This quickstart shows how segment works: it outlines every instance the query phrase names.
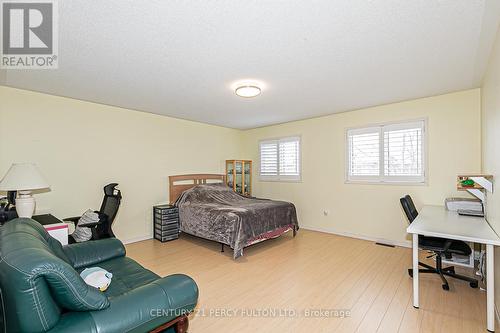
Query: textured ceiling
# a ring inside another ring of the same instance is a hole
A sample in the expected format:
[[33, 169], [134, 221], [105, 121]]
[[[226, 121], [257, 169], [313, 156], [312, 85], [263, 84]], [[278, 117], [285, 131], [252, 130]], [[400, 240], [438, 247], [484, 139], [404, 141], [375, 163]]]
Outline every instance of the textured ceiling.
[[[288, 0], [284, 1], [224, 0], [212, 1], [67, 0], [59, 2], [59, 70], [11, 70], [0, 73], [0, 84], [165, 115], [236, 128], [251, 128], [404, 100], [476, 87], [480, 84], [498, 26], [500, 1], [490, 0], [324, 0], [318, 1]], [[262, 95], [252, 99], [238, 98], [231, 88], [236, 80], [259, 80], [263, 86]]]

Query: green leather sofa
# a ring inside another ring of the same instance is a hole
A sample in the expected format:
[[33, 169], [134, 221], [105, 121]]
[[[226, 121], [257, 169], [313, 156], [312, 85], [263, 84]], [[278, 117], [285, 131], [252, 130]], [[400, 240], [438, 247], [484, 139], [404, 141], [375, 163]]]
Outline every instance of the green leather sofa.
[[[64, 247], [49, 235], [41, 225], [30, 219], [15, 219], [0, 227], [0, 282], [3, 310], [2, 318], [7, 332], [114, 332], [118, 333], [160, 331], [169, 327], [181, 332], [187, 330], [187, 314], [195, 308], [198, 297], [198, 289], [196, 284], [189, 276], [177, 274], [162, 278], [125, 256], [125, 248], [119, 240], [113, 238], [69, 245]], [[85, 284], [79, 274], [84, 268], [98, 266], [113, 273], [112, 282], [106, 291], [102, 292]]]

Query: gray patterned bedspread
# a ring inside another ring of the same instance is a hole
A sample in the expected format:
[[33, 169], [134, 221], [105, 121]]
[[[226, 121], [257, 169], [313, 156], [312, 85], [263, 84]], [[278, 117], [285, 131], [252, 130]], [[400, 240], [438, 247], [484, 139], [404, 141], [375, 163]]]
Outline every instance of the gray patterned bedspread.
[[243, 248], [260, 238], [264, 239], [276, 236], [280, 231], [289, 230], [298, 230], [298, 224], [295, 206], [291, 203], [287, 202], [244, 197], [234, 192], [228, 187], [223, 184], [208, 184], [196, 186], [183, 192], [176, 202], [179, 209], [181, 231], [190, 234], [229, 245], [234, 251], [234, 259], [243, 254]]

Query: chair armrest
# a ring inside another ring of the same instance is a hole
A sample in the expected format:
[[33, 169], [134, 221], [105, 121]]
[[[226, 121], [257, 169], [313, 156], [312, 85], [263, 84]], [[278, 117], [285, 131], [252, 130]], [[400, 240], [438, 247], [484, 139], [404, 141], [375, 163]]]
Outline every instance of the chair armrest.
[[196, 283], [188, 276], [177, 274], [162, 278], [118, 296], [110, 300], [111, 306], [103, 310], [84, 312], [69, 312], [62, 315], [58, 323], [47, 333], [78, 332], [105, 332], [110, 333], [135, 332], [148, 332], [173, 319], [191, 311], [195, 308], [198, 297], [198, 289]]
[[452, 244], [454, 242], [451, 240], [447, 240], [444, 245], [443, 250], [443, 252], [447, 252]]
[[[107, 221], [107, 215], [105, 214], [103, 214], [97, 211], [93, 211], [98, 214], [99, 218], [99, 221], [95, 223], [89, 223], [84, 225], [84, 227], [87, 227], [91, 228], [103, 223], [106, 221]], [[76, 227], [81, 217], [82, 216], [78, 216], [74, 217], [71, 217], [63, 219], [63, 221], [69, 222], [73, 222], [75, 226]]]
[[126, 252], [125, 248], [121, 241], [115, 238], [109, 238], [100, 240], [71, 244], [64, 246], [63, 249], [75, 269], [95, 265], [101, 262], [111, 259], [125, 256]]
[[449, 252], [448, 251], [451, 246], [453, 242], [452, 240], [446, 240], [445, 244], [444, 244], [442, 252], [444, 256], [446, 259], [450, 259], [452, 258], [452, 254]]
[[92, 228], [93, 228], [98, 225], [100, 225], [106, 222], [107, 222], [107, 215], [97, 212], [95, 212], [99, 214], [99, 221], [94, 223], [88, 223], [83, 225], [83, 227]]
[[[94, 223], [88, 223], [81, 226], [83, 227], [92, 228], [100, 224], [103, 224], [101, 223], [103, 222], [99, 221]], [[75, 226], [76, 228], [76, 225]]]
[[74, 217], [64, 218], [63, 221], [72, 222], [76, 225], [78, 221], [81, 217], [82, 216], [76, 216], [78, 217]]

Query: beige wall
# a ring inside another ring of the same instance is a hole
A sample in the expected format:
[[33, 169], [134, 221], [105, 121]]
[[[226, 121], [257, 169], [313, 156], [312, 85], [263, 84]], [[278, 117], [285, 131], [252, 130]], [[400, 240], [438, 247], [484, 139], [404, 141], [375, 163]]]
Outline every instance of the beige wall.
[[[482, 146], [483, 172], [487, 174], [491, 174], [495, 176], [495, 183], [499, 184], [498, 180], [500, 176], [500, 30], [499, 30], [494, 48], [486, 74], [483, 82], [482, 91]], [[500, 234], [500, 192], [497, 185], [492, 194], [488, 193], [487, 198], [487, 217], [488, 221], [498, 234]], [[500, 249], [498, 246], [495, 251], [496, 257], [495, 263], [496, 285], [496, 305], [500, 304]]]
[[[119, 237], [125, 240], [149, 236], [151, 231], [151, 205], [166, 201], [168, 194], [168, 175], [186, 173], [223, 172], [225, 158], [248, 158], [254, 161], [254, 195], [292, 201], [297, 205], [301, 226], [320, 230], [381, 239], [398, 244], [406, 242], [405, 221], [399, 206], [399, 197], [407, 193], [413, 196], [418, 207], [423, 204], [442, 204], [444, 197], [455, 195], [455, 178], [458, 173], [480, 171], [480, 93], [478, 89], [399, 103], [246, 131], [239, 131], [118, 108], [4, 87], [0, 87], [0, 175], [4, 174], [13, 161], [31, 161], [37, 163], [53, 187], [50, 192], [37, 195], [38, 208], [42, 211], [49, 211], [60, 217], [78, 215], [88, 208], [98, 208], [102, 197], [102, 184], [113, 181], [119, 182], [124, 198], [115, 229]], [[345, 184], [345, 128], [377, 123], [423, 118], [428, 118], [429, 159], [428, 184], [423, 186], [377, 185]], [[258, 140], [289, 135], [302, 135], [302, 183], [260, 182], [258, 176]], [[324, 210], [330, 211], [328, 216], [323, 215]]]
[[0, 87], [0, 178], [13, 162], [35, 162], [52, 186], [50, 192], [36, 195], [38, 209], [51, 212], [59, 218], [78, 215], [88, 208], [99, 208], [102, 197], [102, 186], [110, 182], [118, 182], [124, 196], [114, 230], [123, 241], [151, 235], [151, 206], [159, 202], [165, 202], [168, 198], [168, 175], [188, 173], [220, 173], [224, 171], [224, 159], [239, 158], [240, 131], [140, 112], [4, 87]]
[[[254, 195], [292, 201], [296, 204], [299, 215], [299, 222], [303, 227], [333, 232], [386, 240], [398, 244], [407, 244], [406, 223], [399, 202], [400, 197], [408, 193], [412, 195], [418, 208], [423, 204], [443, 204], [445, 197], [468, 194], [456, 192], [456, 174], [471, 172], [479, 172], [481, 167], [480, 100], [480, 89], [466, 91], [371, 108], [245, 131], [243, 135], [245, 157], [255, 161], [254, 174]], [[428, 150], [428, 184], [418, 186], [345, 184], [345, 128], [361, 126], [375, 123], [417, 119], [423, 117], [427, 118]], [[302, 183], [280, 183], [259, 181], [258, 172], [259, 163], [258, 140], [289, 135], [302, 135]], [[323, 216], [324, 209], [330, 212], [328, 216]]]

